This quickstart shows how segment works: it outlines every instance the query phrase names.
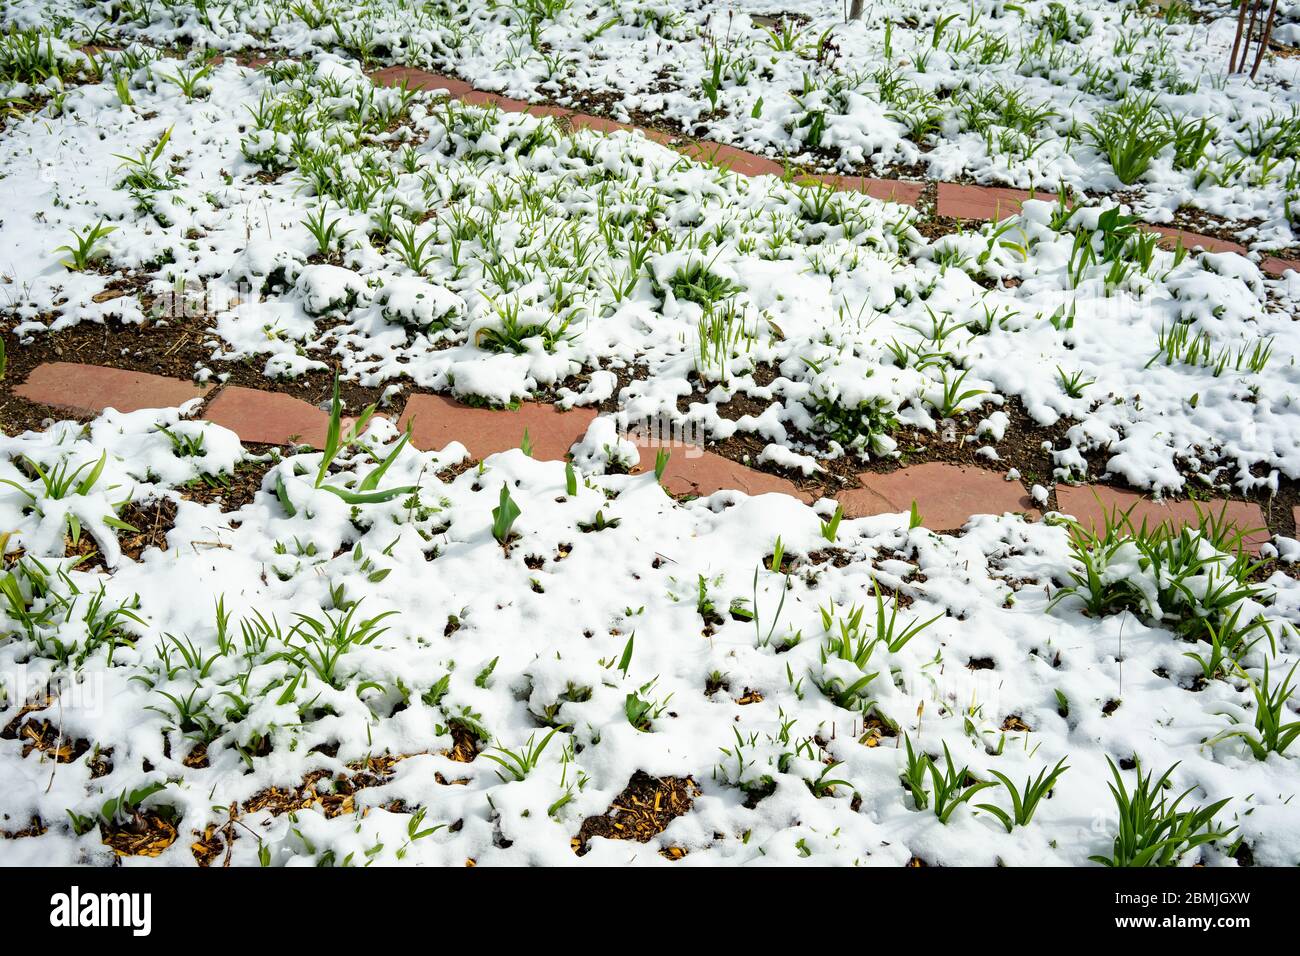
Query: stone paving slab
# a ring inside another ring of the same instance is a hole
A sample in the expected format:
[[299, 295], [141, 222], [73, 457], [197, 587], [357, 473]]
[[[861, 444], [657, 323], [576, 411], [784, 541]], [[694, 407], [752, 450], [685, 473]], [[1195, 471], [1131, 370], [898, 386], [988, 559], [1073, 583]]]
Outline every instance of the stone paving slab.
[[711, 163], [739, 174], [748, 176], [772, 175], [781, 178], [785, 173], [785, 166], [780, 162], [745, 151], [729, 145], [703, 141], [691, 141], [675, 147], [684, 155], [697, 161]]
[[524, 111], [532, 115], [543, 117], [549, 117], [559, 120], [567, 119], [572, 125], [578, 114], [563, 107], [541, 104], [528, 104]]
[[1132, 508], [1130, 519], [1139, 529], [1145, 521], [1149, 527], [1165, 524], [1175, 527], [1198, 524], [1197, 507], [1217, 517], [1226, 504], [1226, 517], [1237, 524], [1239, 529], [1253, 532], [1246, 536], [1247, 547], [1254, 553], [1271, 537], [1259, 506], [1253, 503], [1218, 499], [1195, 503], [1189, 500], [1162, 502], [1129, 490], [1099, 485], [1070, 486], [1058, 484], [1056, 491], [1059, 512], [1071, 515], [1085, 528], [1100, 532], [1114, 509], [1124, 512]]
[[639, 132], [648, 139], [664, 145], [670, 145], [674, 138], [669, 134], [656, 129], [639, 127], [632, 124], [624, 123], [607, 118], [581, 113], [574, 113], [569, 115], [569, 121], [573, 128], [590, 130], [603, 133], [627, 132], [632, 133]]
[[1145, 225], [1143, 228], [1161, 235], [1160, 246], [1168, 250], [1174, 250], [1181, 241], [1182, 246], [1190, 251], [1200, 249], [1210, 253], [1233, 252], [1244, 256], [1247, 250], [1243, 245], [1225, 240], [1202, 235], [1173, 227], [1158, 225]]
[[[988, 470], [931, 462], [884, 474], [861, 473], [862, 488], [841, 492], [838, 497], [849, 517], [909, 512], [914, 500], [926, 527], [939, 531], [960, 529], [972, 515], [1017, 512], [1036, 518], [1042, 515], [1021, 484]], [[412, 442], [419, 448], [433, 451], [459, 440], [475, 459], [520, 447], [527, 429], [534, 458], [563, 461], [597, 415], [591, 408], [562, 411], [552, 405], [528, 402], [511, 411], [469, 407], [445, 396], [417, 394], [408, 399], [399, 427], [412, 423]], [[13, 393], [31, 401], [95, 415], [109, 406], [122, 411], [175, 406], [207, 394], [212, 387], [155, 375], [75, 363], [56, 362], [39, 365]], [[324, 445], [329, 417], [323, 409], [286, 394], [225, 385], [208, 404], [204, 418], [235, 432], [248, 443]], [[812, 504], [818, 495], [802, 491], [789, 479], [750, 468], [705, 449], [674, 445], [662, 481], [670, 494], [706, 496], [730, 488], [750, 494], [783, 493]], [[1196, 525], [1198, 505], [1189, 500], [1162, 502], [1132, 491], [1100, 485], [1056, 486], [1058, 510], [1075, 517], [1082, 526], [1100, 531], [1113, 510], [1129, 511], [1135, 524]], [[1221, 510], [1244, 531], [1248, 548], [1255, 553], [1271, 536], [1258, 504], [1216, 498], [1199, 504], [1202, 511], [1218, 516]], [[637, 473], [653, 470], [658, 443], [648, 438], [635, 441], [643, 454]], [[1300, 506], [1294, 516], [1300, 525]]]
[[1259, 265], [1266, 274], [1279, 278], [1289, 271], [1300, 272], [1300, 261], [1284, 259], [1272, 256], [1265, 256]]
[[507, 112], [524, 112], [529, 104], [525, 101], [515, 99], [491, 92], [471, 89], [469, 91], [456, 96], [464, 103], [477, 106], [494, 106]]
[[[781, 492], [811, 504], [817, 496], [802, 491], [790, 480], [753, 469], [718, 454], [692, 446], [676, 443], [667, 448], [670, 457], [660, 482], [669, 494], [707, 496], [721, 490], [738, 490], [750, 495]], [[660, 444], [651, 438], [630, 439], [638, 448], [641, 455], [640, 465], [632, 473], [653, 472]]]
[[961, 528], [972, 515], [1023, 512], [1037, 518], [1041, 513], [1018, 481], [1007, 481], [999, 474], [983, 469], [963, 467], [942, 462], [930, 462], [887, 473], [863, 473], [858, 476], [864, 487], [841, 492], [838, 496], [847, 516], [854, 517], [909, 512], [915, 500], [923, 523], [930, 530], [951, 530]]
[[453, 97], [461, 98], [474, 91], [470, 84], [460, 79], [444, 76], [415, 68], [399, 66], [391, 66], [369, 74], [373, 82], [383, 86], [400, 86], [404, 84], [414, 90], [445, 90]]
[[998, 220], [1018, 214], [1021, 210], [1024, 201], [1030, 198], [1052, 198], [1052, 193], [1039, 193], [1032, 197], [1028, 191], [1001, 187], [988, 187], [939, 182], [938, 187], [936, 212], [939, 216], [967, 220]]
[[173, 407], [207, 394], [212, 387], [174, 378], [79, 363], [53, 362], [39, 365], [30, 372], [26, 380], [14, 389], [14, 394], [33, 402], [95, 415], [109, 406], [125, 413], [145, 408], [162, 408]]
[[323, 447], [328, 432], [329, 414], [319, 407], [286, 394], [235, 386], [225, 386], [209, 404], [204, 414], [205, 419], [234, 431], [243, 441], [278, 445], [307, 444], [317, 448]]
[[597, 413], [591, 409], [558, 410], [554, 405], [528, 402], [515, 409], [496, 410], [471, 407], [439, 395], [416, 394], [411, 396], [399, 421], [399, 427], [404, 429], [413, 418], [412, 443], [421, 450], [440, 450], [453, 441], [462, 442], [473, 458], [480, 459], [495, 453], [520, 448], [527, 428], [533, 457], [541, 460], [564, 460], [573, 444], [582, 438]]
[[916, 206], [925, 188], [925, 183], [855, 176], [848, 176], [832, 174], [811, 174], [808, 178], [814, 179], [834, 188], [841, 190], [861, 192], [878, 200]]

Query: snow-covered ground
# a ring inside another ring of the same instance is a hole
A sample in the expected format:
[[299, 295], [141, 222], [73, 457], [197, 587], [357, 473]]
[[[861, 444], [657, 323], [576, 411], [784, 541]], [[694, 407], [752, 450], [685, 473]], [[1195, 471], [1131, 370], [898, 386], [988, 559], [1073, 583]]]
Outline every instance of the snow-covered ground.
[[[181, 833], [158, 861], [188, 863], [198, 836], [227, 827], [233, 863], [490, 863], [657, 862], [656, 852], [676, 846], [688, 863], [730, 862], [906, 864], [1077, 864], [1112, 851], [1117, 822], [1106, 758], [1160, 773], [1176, 763], [1170, 797], [1193, 788], [1181, 809], [1227, 799], [1214, 827], [1232, 834], [1182, 858], [1230, 866], [1244, 844], [1257, 864], [1294, 865], [1300, 858], [1295, 753], [1255, 755], [1228, 731], [1254, 728], [1254, 693], [1267, 661], [1273, 694], [1295, 662], [1300, 586], [1282, 573], [1239, 591], [1240, 566], [1191, 534], [1152, 567], [1132, 541], [1092, 552], [1101, 567], [1097, 615], [1061, 589], [1080, 568], [1063, 523], [977, 517], [960, 537], [910, 527], [906, 514], [841, 522], [828, 541], [828, 515], [785, 496], [724, 493], [681, 505], [663, 493], [652, 475], [589, 477], [509, 451], [451, 478], [461, 446], [427, 454], [402, 446], [372, 491], [393, 492], [385, 502], [353, 504], [343, 498], [401, 441], [386, 421], [323, 468], [319, 452], [273, 463], [254, 499], [234, 513], [187, 500], [189, 483], [232, 468], [241, 448], [224, 429], [145, 410], [4, 441], [2, 522], [27, 549], [4, 576], [6, 722], [61, 727], [70, 763], [21, 755], [41, 733], [27, 730], [0, 745], [0, 810], [10, 831], [40, 818], [45, 835], [0, 842], [4, 863], [107, 862], [102, 836], [166, 810]], [[694, 806], [646, 844], [593, 838], [582, 858], [570, 846], [585, 818], [603, 814], [636, 772], [695, 781]], [[921, 769], [922, 803], [903, 785], [908, 744], [957, 779], [1023, 782], [1063, 760], [1068, 767], [1027, 825], [1006, 829], [985, 805], [1012, 812], [1007, 790], [986, 788], [941, 820], [937, 782]], [[169, 548], [115, 561], [111, 515], [154, 496], [178, 502]], [[327, 797], [370, 758], [406, 757], [332, 806], [278, 814], [245, 805], [272, 787]], [[99, 545], [111, 576], [70, 569], [60, 557], [70, 515]], [[93, 486], [54, 499], [28, 475], [65, 468], [84, 480], [107, 453]], [[1237, 641], [1242, 672], [1202, 667], [1213, 633]], [[485, 751], [466, 764], [450, 758], [455, 725]], [[163, 430], [203, 440], [202, 455], [182, 454]], [[513, 524], [493, 525], [504, 492], [520, 512]], [[509, 750], [525, 762], [517, 778], [489, 758]], [[46, 705], [13, 721], [21, 703]]]
[[[1124, 3], [880, 3], [846, 26], [838, 4], [801, 3], [769, 33], [751, 19], [764, 5], [305, 3], [127, 5], [24, 1], [3, 6], [5, 22], [52, 33], [0, 36], [0, 91], [11, 107], [0, 135], [0, 295], [11, 352], [80, 323], [167, 321], [150, 303], [195, 302], [210, 343], [193, 376], [220, 380], [224, 363], [248, 359], [276, 380], [328, 369], [395, 398], [413, 386], [497, 406], [540, 394], [570, 405], [616, 401], [625, 424], [671, 419], [720, 440], [752, 433], [766, 445], [758, 461], [808, 471], [849, 455], [866, 464], [896, 455], [900, 428], [938, 433], [953, 422], [996, 451], [1014, 398], [1041, 427], [1064, 424], [1046, 482], [1090, 478], [1088, 458], [1131, 487], [1175, 493], [1217, 488], [1260, 496], [1300, 477], [1298, 276], [1266, 278], [1257, 253], [1295, 245], [1289, 208], [1300, 150], [1290, 58], [1267, 58], [1257, 83], [1222, 76], [1232, 29], [1226, 12], [1173, 23]], [[177, 832], [163, 863], [230, 854], [233, 863], [517, 863], [684, 861], [1074, 865], [1118, 852], [1110, 759], [1128, 791], [1174, 766], [1167, 804], [1217, 807], [1215, 821], [1180, 819], [1213, 842], [1174, 845], [1167, 863], [1300, 863], [1295, 753], [1268, 723], [1292, 724], [1300, 590], [1282, 571], [1256, 572], [1212, 526], [1171, 541], [1123, 534], [1080, 544], [1062, 518], [978, 517], [959, 535], [938, 535], [900, 515], [849, 521], [781, 495], [673, 501], [650, 475], [607, 475], [614, 429], [599, 419], [571, 469], [511, 451], [461, 471], [462, 448], [417, 452], [385, 421], [324, 464], [320, 452], [249, 462], [232, 432], [161, 409], [4, 438], [1, 449], [0, 706], [0, 830], [13, 835], [38, 818], [42, 835], [0, 840], [0, 862], [105, 862], [105, 836]], [[918, 209], [771, 177], [747, 178], [690, 160], [639, 135], [574, 131], [562, 123], [372, 85], [364, 70], [385, 63], [423, 64], [520, 97], [586, 104], [825, 168], [1049, 188], [1002, 224], [958, 227]], [[638, 773], [692, 780], [693, 805], [647, 843], [579, 837], [584, 820], [604, 815]], [[1189, 206], [1239, 221], [1251, 257], [1160, 250], [1129, 213], [1164, 222]], [[162, 498], [176, 504], [167, 549], [119, 555], [124, 515], [158, 514]], [[1004, 826], [1014, 787], [1063, 761], [1068, 766], [1024, 825]], [[224, 514], [203, 489], [239, 468], [266, 471], [255, 498]], [[1105, 156], [1097, 135], [1120, 124], [1140, 143], [1179, 131], [1134, 177], [1131, 155]], [[284, 55], [265, 69], [207, 63], [198, 46]], [[740, 393], [766, 408], [733, 421], [718, 407]], [[124, 295], [103, 295], [117, 271], [141, 282]], [[1277, 538], [1268, 555], [1294, 561], [1296, 542]]]
[[[1054, 452], [1054, 480], [1089, 478], [1086, 453], [1101, 453], [1108, 472], [1139, 488], [1164, 491], [1221, 486], [1246, 493], [1300, 477], [1295, 308], [1300, 277], [1270, 280], [1241, 255], [1165, 252], [1111, 205], [1068, 210], [1055, 201], [1034, 200], [1019, 217], [926, 240], [916, 228], [919, 212], [856, 194], [722, 172], [633, 134], [566, 133], [553, 121], [374, 88], [357, 67], [324, 54], [316, 64], [249, 71], [229, 62], [197, 78], [192, 100], [175, 80], [204, 68], [134, 50], [110, 57], [104, 81], [69, 89], [58, 105], [12, 121], [0, 143], [0, 182], [8, 212], [0, 226], [0, 266], [20, 337], [108, 317], [144, 321], [138, 295], [102, 299], [107, 277], [94, 269], [69, 271], [57, 246], [78, 244], [151, 281], [153, 293], [210, 313], [213, 359], [256, 359], [270, 378], [291, 378], [334, 362], [361, 385], [433, 388], [497, 405], [552, 390], [566, 403], [608, 398], [607, 374], [574, 388], [571, 377], [617, 367], [643, 370], [617, 397], [629, 421], [685, 420], [721, 440], [740, 430], [797, 453], [868, 458], [894, 451], [892, 432], [903, 424], [934, 432], [942, 419], [969, 416], [970, 430], [1001, 439], [1000, 404], [1015, 395], [1039, 424], [1073, 423]], [[740, 392], [767, 403], [767, 411], [732, 422], [716, 406]], [[676, 407], [702, 381], [706, 400]]]
[[[867, 0], [862, 18], [846, 24], [840, 0], [777, 5], [759, 0], [672, 3], [572, 0], [412, 5], [399, 0], [359, 3], [217, 2], [119, 6], [73, 0], [7, 2], [9, 19], [30, 28], [47, 26], [52, 9], [103, 37], [144, 39], [157, 44], [195, 44], [225, 51], [273, 50], [299, 56], [325, 49], [346, 52], [367, 65], [398, 63], [453, 71], [483, 88], [528, 98], [601, 103], [626, 116], [644, 116], [687, 131], [780, 156], [840, 168], [912, 169], [923, 176], [1097, 192], [1141, 186], [1143, 209], [1162, 219], [1186, 204], [1235, 219], [1260, 219], [1258, 239], [1292, 245], [1289, 209], [1297, 190], [1294, 155], [1297, 59], [1270, 56], [1263, 61], [1257, 83], [1224, 75], [1236, 20], [1227, 6], [1176, 2], [1160, 8], [1098, 0], [1037, 0], [1016, 4], [988, 0], [967, 4]], [[1206, 120], [1202, 137], [1180, 137], [1180, 148], [1161, 150], [1150, 170], [1135, 179], [1113, 167], [1087, 128], [1104, 128], [1108, 114], [1150, 99], [1157, 111], [1137, 124], [1146, 139], [1165, 126], [1184, 132]], [[1283, 4], [1277, 34], [1283, 41], [1294, 32], [1295, 11]]]

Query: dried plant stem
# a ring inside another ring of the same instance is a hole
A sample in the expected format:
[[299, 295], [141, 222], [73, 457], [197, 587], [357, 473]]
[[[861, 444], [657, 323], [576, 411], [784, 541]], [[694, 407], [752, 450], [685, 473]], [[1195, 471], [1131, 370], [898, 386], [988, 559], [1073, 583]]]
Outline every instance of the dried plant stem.
[[1256, 77], [1269, 42], [1277, 8], [1278, 0], [1272, 0], [1268, 15], [1263, 26], [1255, 59], [1250, 75], [1252, 80]]
[[[1250, 66], [1249, 76], [1252, 80], [1256, 77], [1269, 43], [1277, 9], [1277, 0], [1270, 0], [1267, 16], [1263, 16], [1265, 0], [1241, 0], [1237, 21], [1237, 27], [1229, 63], [1229, 74], [1246, 72], [1248, 62]], [[1255, 47], [1253, 59], [1251, 53], [1252, 43]]]
[[1249, 0], [1240, 0], [1240, 5], [1233, 47], [1230, 57], [1228, 72], [1230, 74], [1236, 71], [1236, 65], [1241, 46], [1247, 11], [1247, 7]]

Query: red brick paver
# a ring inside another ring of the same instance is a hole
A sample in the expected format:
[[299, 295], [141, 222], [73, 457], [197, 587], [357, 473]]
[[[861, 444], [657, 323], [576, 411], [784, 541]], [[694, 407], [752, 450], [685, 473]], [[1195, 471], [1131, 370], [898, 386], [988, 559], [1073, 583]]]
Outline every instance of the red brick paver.
[[1288, 271], [1300, 272], [1300, 261], [1284, 259], [1272, 256], [1266, 256], [1261, 262], [1260, 267], [1266, 274], [1277, 277], [1281, 277]]
[[1247, 546], [1254, 552], [1270, 538], [1263, 515], [1257, 504], [1219, 499], [1196, 503], [1189, 500], [1162, 502], [1129, 490], [1097, 485], [1074, 486], [1058, 485], [1056, 491], [1059, 511], [1075, 517], [1083, 527], [1101, 531], [1114, 508], [1123, 513], [1131, 508], [1130, 520], [1139, 528], [1144, 522], [1150, 527], [1165, 524], [1175, 527], [1198, 525], [1197, 507], [1217, 518], [1226, 504], [1226, 517], [1237, 524], [1240, 529], [1252, 531], [1246, 538]]
[[650, 140], [666, 145], [671, 143], [674, 138], [667, 133], [651, 128], [644, 128], [602, 117], [581, 113], [572, 113], [569, 118], [574, 129], [585, 129], [605, 133], [628, 132], [639, 132]]
[[771, 175], [779, 177], [785, 175], [785, 167], [779, 162], [727, 145], [704, 141], [692, 141], [675, 147], [684, 155], [700, 162], [708, 162], [739, 174], [748, 176]]
[[1202, 235], [1173, 227], [1146, 224], [1145, 229], [1160, 234], [1163, 238], [1158, 242], [1162, 248], [1173, 250], [1181, 242], [1182, 246], [1190, 251], [1201, 249], [1210, 253], [1233, 252], [1243, 255], [1247, 252], [1245, 247], [1237, 243]]
[[264, 55], [244, 53], [237, 53], [228, 58], [221, 55], [212, 57], [208, 62], [213, 65], [221, 65], [228, 61], [250, 69], [256, 70], [285, 57], [273, 57]]
[[[678, 444], [668, 448], [670, 457], [660, 482], [669, 494], [707, 496], [721, 490], [738, 490], [750, 495], [769, 493], [784, 493], [810, 503], [816, 496], [800, 491], [795, 484], [787, 479], [756, 470], [712, 452]], [[632, 473], [654, 471], [659, 445], [652, 439], [632, 438], [641, 453], [641, 464]]]
[[509, 112], [523, 112], [527, 105], [524, 101], [511, 99], [492, 92], [471, 89], [462, 94], [457, 94], [458, 98], [468, 104], [478, 106], [494, 106]]
[[570, 118], [571, 125], [577, 129], [585, 129], [603, 133], [629, 132], [637, 129], [633, 125], [619, 122], [608, 118], [580, 113], [573, 113]]
[[941, 462], [930, 462], [885, 474], [863, 473], [859, 477], [864, 487], [841, 492], [838, 497], [847, 515], [853, 517], [908, 512], [915, 500], [923, 525], [932, 530], [960, 529], [972, 515], [1022, 512], [1037, 516], [1039, 512], [1019, 482], [1006, 480], [997, 473], [983, 469], [962, 467]]
[[201, 386], [189, 381], [150, 374], [77, 363], [55, 362], [40, 365], [32, 370], [25, 381], [14, 389], [14, 394], [34, 402], [86, 413], [95, 414], [109, 407], [125, 412], [148, 408], [174, 407], [206, 394], [213, 386]]
[[938, 186], [937, 203], [938, 216], [971, 220], [999, 220], [1019, 213], [1025, 200], [1031, 198], [1052, 199], [1052, 193], [1039, 193], [1033, 196], [1027, 191], [1002, 187], [986, 187], [939, 182]]
[[562, 107], [543, 104], [528, 104], [525, 111], [532, 115], [550, 117], [556, 119], [568, 118], [572, 125], [575, 115], [572, 111]]
[[280, 445], [307, 444], [317, 448], [324, 446], [330, 416], [323, 410], [307, 402], [282, 393], [264, 391], [237, 386], [226, 386], [208, 405], [205, 416], [208, 420], [234, 431], [242, 441]]
[[474, 91], [469, 83], [459, 79], [445, 76], [414, 68], [398, 66], [391, 66], [370, 74], [371, 81], [383, 86], [402, 86], [404, 82], [409, 88], [416, 90], [445, 90], [453, 97], [461, 98]]
[[460, 441], [476, 460], [500, 452], [520, 447], [527, 428], [534, 458], [541, 460], [563, 460], [574, 443], [582, 438], [597, 412], [590, 409], [560, 410], [550, 404], [524, 403], [516, 410], [498, 410], [475, 408], [438, 395], [417, 394], [410, 397], [399, 422], [403, 429], [413, 417], [412, 443], [422, 450], [440, 450], [453, 441]]
[[847, 176], [831, 174], [812, 174], [809, 178], [823, 183], [836, 189], [861, 192], [878, 200], [916, 206], [925, 188], [925, 183], [854, 176]]

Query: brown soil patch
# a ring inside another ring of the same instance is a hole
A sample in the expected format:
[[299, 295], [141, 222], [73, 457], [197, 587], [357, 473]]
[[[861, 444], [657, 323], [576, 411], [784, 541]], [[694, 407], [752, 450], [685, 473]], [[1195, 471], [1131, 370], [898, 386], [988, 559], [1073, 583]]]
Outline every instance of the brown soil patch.
[[[62, 331], [37, 333], [23, 344], [6, 331], [16, 322], [14, 316], [0, 316], [0, 333], [4, 333], [10, 363], [5, 378], [0, 381], [0, 424], [9, 435], [28, 428], [40, 428], [43, 418], [65, 419], [81, 417], [64, 410], [35, 405], [12, 395], [13, 386], [24, 381], [31, 370], [44, 362], [77, 362], [190, 380], [200, 366], [228, 376], [225, 383], [292, 395], [317, 406], [329, 400], [333, 382], [333, 371], [316, 370], [292, 380], [270, 379], [263, 374], [264, 360], [254, 357], [238, 361], [215, 360], [213, 356], [223, 347], [211, 331], [212, 319], [200, 313], [131, 325], [112, 318], [103, 323], [84, 322]], [[382, 388], [366, 388], [341, 380], [339, 392], [348, 409], [359, 409], [379, 400]], [[149, 277], [123, 274], [114, 281], [128, 284], [147, 313], [154, 300], [144, 291]], [[327, 361], [326, 350], [317, 356]]]
[[15, 830], [0, 829], [0, 839], [19, 839], [43, 835], [48, 829], [39, 816], [32, 816], [25, 827]]
[[47, 709], [56, 700], [52, 695], [46, 695], [45, 697], [23, 705], [18, 714], [8, 722], [0, 732], [0, 739], [17, 739], [20, 731], [25, 722], [25, 718], [29, 714]]
[[884, 739], [897, 737], [897, 733], [892, 726], [875, 714], [868, 714], [864, 719], [862, 725], [862, 733], [858, 736], [859, 743], [870, 748], [878, 747]]
[[61, 734], [49, 720], [28, 720], [21, 727], [18, 736], [22, 741], [22, 756], [26, 757], [35, 750], [61, 763], [70, 763], [89, 750], [89, 742], [83, 739], [74, 739]]
[[[332, 776], [328, 770], [317, 770], [306, 775], [296, 788], [271, 787], [259, 792], [243, 803], [242, 810], [245, 814], [266, 810], [275, 815], [303, 810], [318, 805], [328, 819], [357, 811], [355, 796], [361, 790], [380, 786], [389, 781], [397, 764], [414, 754], [384, 754], [348, 764], [348, 771]], [[328, 782], [327, 792], [321, 792], [321, 782]], [[232, 808], [232, 820], [237, 819], [238, 813]]]
[[451, 722], [448, 728], [454, 742], [453, 747], [443, 754], [453, 761], [467, 763], [474, 761], [481, 749], [481, 745], [477, 736], [464, 724], [457, 722]]
[[586, 818], [573, 842], [573, 850], [580, 856], [587, 852], [590, 839], [597, 836], [618, 840], [633, 840], [644, 843], [665, 830], [672, 820], [690, 810], [693, 798], [701, 793], [691, 777], [673, 777], [657, 778], [637, 770], [624, 791], [618, 795], [604, 815]]
[[170, 498], [163, 497], [141, 503], [131, 502], [118, 515], [119, 519], [136, 528], [136, 532], [122, 531], [119, 535], [119, 544], [125, 556], [138, 560], [147, 548], [152, 547], [167, 551], [166, 533], [173, 527], [177, 511], [176, 502]]
[[157, 813], [136, 814], [131, 823], [121, 826], [111, 826], [101, 822], [100, 829], [103, 843], [113, 849], [118, 856], [136, 856], [157, 857], [177, 839], [178, 833], [176, 826]]
[[245, 461], [237, 465], [234, 474], [212, 481], [197, 480], [176, 489], [182, 498], [200, 504], [217, 504], [223, 512], [233, 512], [252, 502], [262, 485], [266, 473], [278, 463], [278, 457], [273, 456], [263, 461]]
[[356, 808], [354, 796], [355, 788], [351, 787], [347, 778], [342, 775], [333, 781], [335, 788], [333, 792], [321, 793], [316, 789], [319, 782], [330, 778], [329, 771], [317, 770], [307, 775], [299, 786], [293, 790], [277, 787], [271, 787], [257, 793], [243, 804], [243, 813], [255, 813], [265, 809], [275, 816], [319, 806], [326, 817], [331, 818], [354, 812]]
[[[139, 560], [148, 548], [155, 547], [163, 551], [167, 550], [166, 535], [173, 527], [177, 509], [176, 502], [170, 498], [164, 497], [142, 502], [131, 502], [118, 513], [117, 518], [134, 527], [137, 531], [115, 530], [123, 556], [132, 560]], [[81, 558], [79, 570], [107, 570], [103, 557], [94, 538], [83, 529], [77, 541], [67, 538], [66, 556]]]
[[209, 824], [202, 834], [196, 834], [199, 838], [191, 843], [191, 850], [199, 867], [205, 868], [211, 866], [213, 862], [221, 853], [227, 849], [225, 841], [215, 825]]

